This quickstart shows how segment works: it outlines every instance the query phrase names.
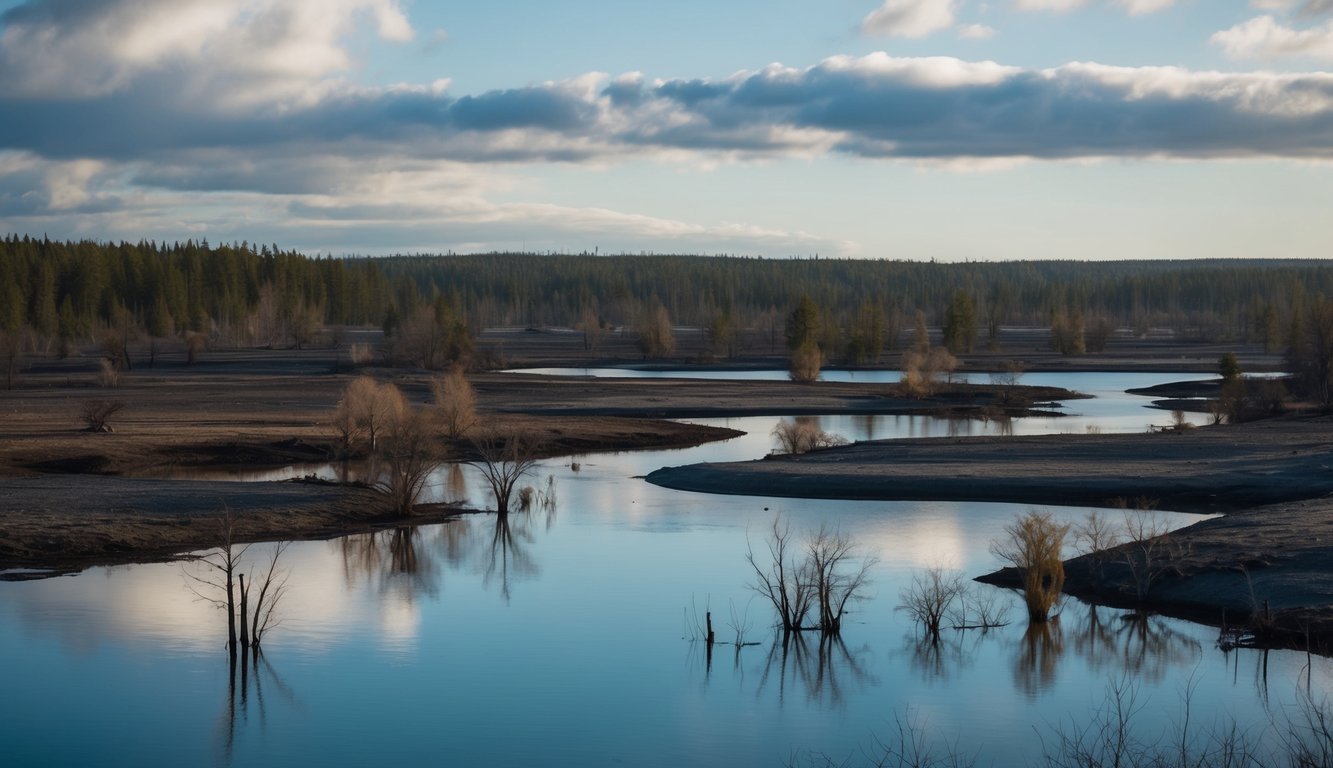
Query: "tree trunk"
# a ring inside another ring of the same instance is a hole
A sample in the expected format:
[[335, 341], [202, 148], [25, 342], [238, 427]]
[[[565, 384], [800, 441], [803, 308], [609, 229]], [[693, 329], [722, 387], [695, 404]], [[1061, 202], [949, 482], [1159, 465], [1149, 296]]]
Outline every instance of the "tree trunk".
[[245, 578], [244, 574], [239, 574], [240, 608], [240, 644], [243, 649], [248, 649], [250, 644], [249, 635], [248, 608], [248, 590], [245, 583]]

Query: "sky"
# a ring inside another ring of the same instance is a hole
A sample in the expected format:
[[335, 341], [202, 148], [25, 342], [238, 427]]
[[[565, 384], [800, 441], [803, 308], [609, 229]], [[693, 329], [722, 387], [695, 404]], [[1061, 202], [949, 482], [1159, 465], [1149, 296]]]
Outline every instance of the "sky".
[[940, 260], [1259, 257], [1324, 258], [1333, 243], [1333, 0], [713, 0], [429, 3], [409, 0], [0, 0], [0, 232], [68, 239], [249, 241], [331, 255], [492, 251], [716, 254]]

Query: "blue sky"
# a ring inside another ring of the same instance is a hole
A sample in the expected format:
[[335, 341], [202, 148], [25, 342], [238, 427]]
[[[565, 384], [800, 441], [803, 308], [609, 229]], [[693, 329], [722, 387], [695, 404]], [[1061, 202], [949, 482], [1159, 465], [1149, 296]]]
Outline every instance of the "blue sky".
[[719, 253], [955, 260], [1070, 258], [1326, 257], [1333, 232], [1333, 0], [734, 0], [726, 3], [613, 1], [442, 3], [400, 0], [31, 0], [0, 4], [0, 230], [64, 238], [250, 240], [332, 254], [501, 250]]

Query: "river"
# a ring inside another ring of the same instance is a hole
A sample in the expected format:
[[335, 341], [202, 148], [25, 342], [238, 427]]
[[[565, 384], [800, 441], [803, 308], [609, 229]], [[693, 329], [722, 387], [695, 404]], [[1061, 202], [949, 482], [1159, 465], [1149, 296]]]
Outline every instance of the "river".
[[[435, 526], [291, 545], [282, 560], [290, 585], [259, 665], [233, 673], [223, 649], [225, 617], [190, 589], [191, 566], [174, 563], [95, 568], [71, 577], [0, 583], [0, 651], [7, 660], [0, 714], [0, 754], [5, 765], [358, 765], [557, 766], [804, 765], [823, 757], [862, 765], [906, 723], [930, 743], [950, 744], [982, 765], [1036, 765], [1058, 732], [1088, 726], [1114, 686], [1129, 687], [1135, 697], [1134, 737], [1144, 742], [1173, 737], [1188, 701], [1194, 733], [1235, 720], [1254, 741], [1273, 743], [1306, 684], [1321, 698], [1333, 678], [1330, 660], [1289, 652], [1219, 651], [1214, 628], [1066, 601], [1050, 628], [1029, 632], [1014, 593], [975, 584], [974, 595], [1010, 604], [1010, 625], [984, 632], [947, 630], [939, 644], [927, 643], [899, 605], [899, 593], [921, 569], [941, 565], [974, 577], [998, 565], [988, 545], [1027, 504], [818, 501], [684, 493], [650, 486], [640, 476], [663, 465], [755, 458], [771, 450], [773, 418], [708, 420], [746, 430], [745, 437], [685, 450], [590, 455], [544, 462], [530, 481], [540, 487], [553, 477], [554, 503], [500, 521], [482, 514]], [[813, 635], [783, 647], [769, 607], [754, 595], [746, 551], [763, 549], [765, 533], [779, 515], [799, 533], [830, 524], [855, 538], [858, 554], [876, 558], [868, 599], [853, 604], [839, 642], [822, 643]], [[1063, 404], [1070, 417], [1013, 421], [1012, 432], [1141, 430], [1171, 420], [1122, 389], [1188, 377], [1173, 374], [1027, 374], [1023, 383], [1061, 386], [1101, 396]], [[853, 439], [983, 432], [1004, 426], [913, 417], [821, 418], [822, 427]], [[475, 475], [456, 469], [441, 471], [430, 491], [438, 498], [489, 503]], [[719, 641], [710, 657], [697, 627], [711, 610]], [[1087, 509], [1051, 507], [1060, 520], [1079, 520]], [[333, 473], [332, 468], [297, 467], [286, 474]], [[248, 555], [260, 561], [271, 545], [255, 545]], [[1171, 515], [1174, 526], [1198, 516]]]

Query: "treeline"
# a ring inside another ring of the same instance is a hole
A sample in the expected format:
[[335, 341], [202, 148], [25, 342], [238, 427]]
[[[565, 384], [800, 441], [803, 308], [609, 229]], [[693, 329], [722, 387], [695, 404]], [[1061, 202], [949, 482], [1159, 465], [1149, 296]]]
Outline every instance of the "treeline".
[[380, 324], [391, 301], [381, 270], [372, 262], [309, 257], [273, 246], [243, 243], [211, 247], [207, 242], [113, 244], [88, 241], [63, 242], [12, 236], [0, 241], [0, 330], [11, 331], [25, 327], [41, 339], [72, 343], [99, 336], [109, 329], [129, 329], [159, 339], [189, 332], [226, 336], [237, 343], [268, 344], [301, 344], [325, 323], [357, 325]]
[[452, 296], [479, 325], [578, 325], [590, 309], [606, 324], [627, 325], [659, 305], [676, 324], [706, 327], [724, 313], [747, 326], [771, 314], [781, 318], [805, 295], [844, 325], [869, 306], [883, 312], [891, 331], [921, 312], [933, 328], [945, 325], [960, 293], [966, 295], [979, 326], [1004, 324], [1048, 327], [1061, 313], [1146, 332], [1152, 328], [1169, 328], [1187, 336], [1213, 340], [1262, 340], [1270, 334], [1275, 345], [1307, 298], [1333, 294], [1333, 262], [1281, 260], [1135, 261], [1101, 262], [1054, 261], [945, 263], [843, 259], [772, 260], [759, 258], [675, 256], [556, 256], [500, 253], [442, 257], [410, 256], [375, 260], [393, 285], [412, 284], [420, 296], [440, 292]]
[[993, 338], [1002, 324], [1053, 328], [1053, 343], [1103, 336], [1116, 328], [1143, 334], [1164, 327], [1183, 337], [1214, 341], [1261, 341], [1276, 351], [1290, 346], [1321, 297], [1333, 297], [1333, 262], [1292, 260], [938, 263], [852, 259], [775, 260], [733, 257], [545, 255], [498, 253], [456, 256], [312, 257], [274, 246], [253, 244], [60, 242], [11, 235], [0, 242], [0, 330], [25, 329], [40, 339], [72, 344], [117, 330], [150, 339], [201, 333], [215, 343], [300, 346], [324, 325], [380, 326], [389, 331], [427, 323], [446, 335], [498, 325], [657, 328], [664, 323], [705, 327], [725, 354], [728, 339], [747, 331], [781, 339], [787, 314], [805, 297], [818, 309], [827, 348], [892, 346], [904, 330], [923, 321], [971, 344]]

